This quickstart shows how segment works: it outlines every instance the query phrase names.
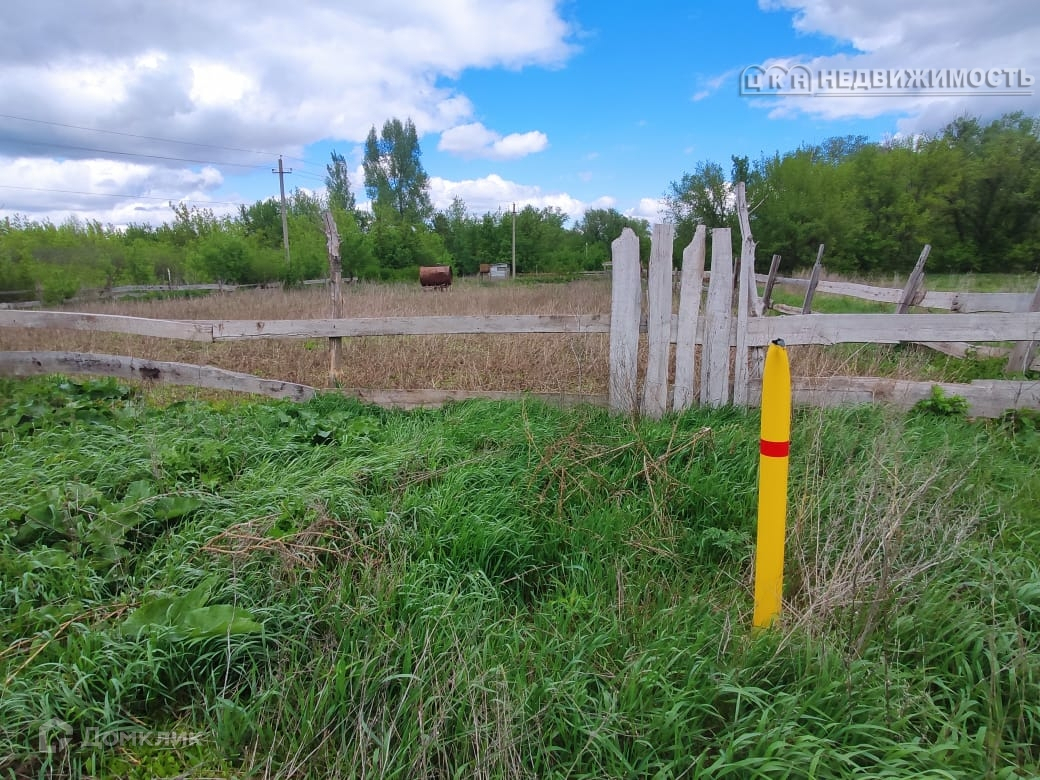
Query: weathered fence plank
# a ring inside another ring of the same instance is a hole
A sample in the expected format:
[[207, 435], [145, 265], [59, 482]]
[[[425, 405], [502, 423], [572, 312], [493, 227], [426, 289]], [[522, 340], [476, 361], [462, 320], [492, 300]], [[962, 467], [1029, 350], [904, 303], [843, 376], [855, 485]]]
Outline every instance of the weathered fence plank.
[[[1023, 372], [1029, 368], [1036, 353], [1037, 344], [1035, 340], [1027, 342], [1019, 342], [1012, 348], [1005, 371], [1011, 373]], [[1037, 286], [1028, 307], [1028, 311], [1035, 312], [1040, 310], [1040, 282]]]
[[694, 394], [697, 334], [700, 314], [706, 247], [706, 230], [704, 225], [698, 225], [691, 243], [684, 249], [680, 285], [680, 298], [675, 339], [675, 376], [673, 394], [673, 411], [682, 411], [690, 407], [695, 399]]
[[732, 256], [731, 233], [729, 228], [714, 228], [712, 232], [712, 255], [710, 279], [707, 295], [701, 375], [701, 404], [709, 406], [720, 406], [730, 402], [730, 350], [733, 318], [732, 301], [734, 274]]
[[1040, 340], [1040, 312], [1032, 313], [926, 314], [828, 314], [802, 315], [750, 319], [748, 325], [749, 345], [764, 346], [776, 338], [783, 338], [788, 345], [855, 343], [899, 343], [907, 340], [907, 334], [913, 334], [915, 341], [1021, 341]]
[[258, 394], [270, 397], [304, 401], [314, 396], [316, 390], [308, 386], [282, 381], [264, 379], [255, 376], [213, 367], [171, 362], [147, 360], [125, 356], [71, 352], [45, 352], [24, 351], [20, 352], [0, 352], [0, 374], [11, 376], [25, 376], [55, 374], [96, 375], [116, 377], [121, 379], [153, 381], [168, 384], [193, 386], [211, 389]]
[[625, 228], [621, 236], [612, 243], [612, 291], [611, 314], [609, 326], [609, 407], [613, 412], [635, 413], [637, 406], [637, 381], [639, 336], [642, 296], [638, 238], [630, 228]]
[[671, 320], [673, 299], [672, 284], [673, 275], [672, 254], [674, 235], [674, 226], [670, 224], [658, 224], [653, 226], [651, 255], [649, 264], [647, 292], [648, 301], [647, 327], [648, 355], [641, 413], [652, 419], [658, 419], [667, 411]]
[[608, 333], [610, 329], [610, 317], [599, 314], [587, 315], [485, 315], [400, 317], [284, 320], [244, 320], [212, 321], [213, 339], [219, 341], [246, 339], [316, 338], [336, 336], [350, 337], [359, 336], [544, 333]]
[[812, 310], [812, 301], [820, 280], [820, 276], [822, 271], [822, 259], [825, 249], [825, 245], [820, 243], [816, 260], [812, 269], [801, 311], [802, 314], [809, 314]]
[[0, 311], [0, 327], [55, 328], [85, 331], [107, 332], [183, 340], [208, 342], [213, 340], [213, 329], [210, 323], [197, 321], [176, 321], [102, 314], [46, 311]]
[[923, 300], [924, 267], [930, 253], [931, 246], [926, 243], [919, 257], [903, 291], [896, 309], [896, 314], [904, 314], [908, 312], [911, 305], [916, 305]]
[[[327, 210], [322, 214], [327, 243], [327, 249], [330, 267], [330, 317], [337, 319], [342, 318], [342, 267], [340, 255], [340, 239], [337, 226], [333, 214]], [[328, 383], [330, 387], [335, 386], [339, 378], [342, 337], [335, 336], [329, 338], [329, 376]]]
[[777, 280], [777, 274], [781, 258], [780, 254], [774, 254], [772, 257], [768, 274], [763, 278], [756, 274], [756, 281], [763, 281], [765, 286], [762, 298], [762, 302], [764, 309], [769, 309], [771, 305], [772, 292]]
[[346, 396], [383, 407], [404, 409], [440, 407], [448, 403], [471, 400], [520, 401], [534, 400], [566, 408], [583, 405], [606, 407], [608, 403], [608, 396], [592, 394], [519, 392], [514, 391], [415, 389], [389, 390], [358, 388], [341, 388], [338, 392]]
[[[1033, 293], [985, 293], [942, 291], [925, 291], [923, 296], [916, 305], [922, 308], [939, 309], [963, 313], [996, 312], [1015, 312], [1028, 310]], [[819, 280], [816, 292], [843, 296], [880, 303], [897, 305], [903, 297], [904, 289], [878, 287], [856, 283]], [[809, 284], [808, 278], [775, 277], [774, 284], [805, 286]], [[769, 286], [769, 276], [760, 274], [755, 278]], [[772, 308], [780, 309], [779, 305], [771, 304]]]
[[[928, 382], [866, 377], [826, 377], [804, 378], [792, 377], [792, 401], [797, 405], [832, 407], [861, 404], [882, 403], [898, 408], [908, 409], [918, 402], [930, 398], [933, 386], [938, 386], [948, 395], [955, 395], [966, 399], [969, 405], [968, 414], [977, 417], [999, 417], [1009, 408], [1040, 408], [1040, 381], [977, 380], [967, 384]], [[751, 403], [759, 403], [761, 396], [761, 382], [751, 385]]]
[[747, 324], [752, 311], [752, 296], [754, 283], [754, 258], [756, 245], [749, 234], [743, 241], [739, 271], [738, 288], [738, 300], [736, 322], [736, 344], [734, 362], [734, 377], [733, 400], [734, 405], [747, 406], [747, 391], [749, 379], [750, 350], [747, 338]]

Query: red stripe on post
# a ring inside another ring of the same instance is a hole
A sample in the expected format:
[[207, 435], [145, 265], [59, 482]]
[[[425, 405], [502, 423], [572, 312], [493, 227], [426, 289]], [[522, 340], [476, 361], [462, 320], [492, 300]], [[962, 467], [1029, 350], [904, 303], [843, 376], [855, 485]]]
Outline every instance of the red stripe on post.
[[790, 449], [790, 441], [779, 442], [762, 439], [760, 442], [760, 454], [769, 457], [788, 457]]

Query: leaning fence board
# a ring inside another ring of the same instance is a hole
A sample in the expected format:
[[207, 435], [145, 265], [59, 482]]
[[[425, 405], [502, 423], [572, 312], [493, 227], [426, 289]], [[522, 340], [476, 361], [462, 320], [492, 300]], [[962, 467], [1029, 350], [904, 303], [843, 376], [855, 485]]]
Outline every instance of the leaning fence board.
[[803, 314], [807, 314], [811, 313], [812, 302], [816, 290], [817, 290], [822, 270], [822, 259], [825, 249], [825, 245], [821, 244], [818, 249], [817, 257], [811, 272], [801, 312]]
[[625, 228], [621, 236], [612, 243], [612, 292], [611, 315], [609, 327], [609, 406], [612, 411], [630, 413], [637, 409], [637, 382], [639, 335], [641, 314], [642, 292], [638, 238], [630, 228]]
[[1017, 312], [1028, 311], [1032, 297], [1032, 293], [987, 293], [941, 292], [927, 291], [919, 305], [925, 308], [947, 309], [953, 312], [966, 313], [997, 312]]
[[926, 243], [909, 277], [896, 308], [896, 314], [904, 314], [908, 312], [911, 305], [918, 305], [923, 298], [924, 267], [932, 247]]
[[729, 228], [714, 228], [712, 232], [712, 264], [707, 296], [701, 374], [701, 403], [708, 406], [720, 406], [730, 402], [730, 347], [733, 316], [732, 308], [733, 272], [731, 233]]
[[211, 389], [258, 394], [270, 397], [303, 401], [315, 396], [314, 388], [284, 381], [270, 380], [214, 367], [171, 362], [147, 360], [125, 356], [71, 352], [45, 352], [23, 351], [19, 352], [0, 352], [0, 374], [11, 376], [24, 376], [60, 374], [107, 376], [130, 380], [144, 380], [168, 384], [193, 386]]
[[[916, 305], [922, 308], [946, 310], [963, 313], [998, 312], [1018, 312], [1028, 310], [1033, 293], [989, 293], [942, 291], [927, 291]], [[881, 303], [898, 304], [903, 296], [903, 290], [856, 283], [820, 280], [817, 285], [816, 292], [837, 295]], [[774, 284], [797, 286], [807, 286], [810, 280], [806, 278], [775, 277]], [[768, 283], [769, 275], [756, 275], [758, 281]], [[779, 305], [772, 305], [779, 311]]]
[[611, 319], [605, 315], [487, 315], [362, 318], [282, 320], [240, 320], [212, 321], [214, 341], [251, 339], [266, 339], [412, 335], [551, 333], [609, 333]]
[[0, 327], [55, 328], [87, 331], [119, 333], [194, 341], [213, 341], [213, 330], [210, 324], [204, 322], [178, 321], [89, 313], [42, 311], [0, 311]]
[[[1005, 371], [1009, 373], [1021, 372], [1029, 368], [1037, 347], [1036, 341], [1019, 342], [1012, 348]], [[1040, 284], [1039, 282], [1029, 304], [1028, 310], [1034, 312], [1040, 310]]]
[[788, 345], [855, 343], [900, 343], [912, 336], [914, 341], [970, 341], [991, 342], [1040, 340], [1040, 313], [1020, 313], [938, 314], [818, 314], [750, 319], [748, 325], [749, 345], [762, 346], [777, 338], [783, 338]]
[[961, 358], [981, 358], [1006, 357], [1011, 351], [1007, 348], [971, 344], [964, 342], [913, 342], [920, 345], [950, 356]]
[[697, 334], [701, 303], [705, 258], [706, 230], [704, 225], [698, 225], [693, 238], [683, 252], [679, 308], [674, 337], [675, 345], [675, 374], [673, 396], [673, 411], [682, 411], [690, 407], [694, 400]]
[[749, 375], [750, 350], [747, 341], [747, 323], [751, 314], [752, 298], [751, 294], [754, 283], [753, 269], [755, 250], [755, 243], [749, 234], [742, 242], [742, 248], [738, 284], [738, 304], [736, 320], [736, 344], [734, 366], [733, 404], [739, 406], [747, 406], [747, 390]]
[[[833, 407], [877, 403], [904, 409], [910, 408], [920, 401], [930, 397], [934, 386], [939, 386], [945, 394], [963, 397], [969, 404], [968, 414], [977, 417], [999, 417], [1008, 409], [1040, 408], [1040, 381], [977, 380], [969, 384], [926, 382], [866, 377], [820, 377], [816, 378], [792, 378], [792, 395], [794, 404], [819, 407]], [[757, 383], [751, 387], [752, 404], [760, 401], [762, 384]]]
[[345, 388], [337, 391], [342, 394], [377, 406], [402, 409], [427, 408], [437, 408], [448, 403], [472, 400], [515, 401], [525, 401], [532, 400], [566, 408], [583, 405], [607, 407], [608, 399], [607, 395], [562, 393], [547, 393], [477, 390], [402, 389], [390, 390], [359, 388]]
[[672, 257], [674, 234], [674, 226], [670, 224], [658, 224], [653, 226], [651, 255], [648, 272], [647, 294], [648, 298], [647, 319], [648, 355], [642, 402], [642, 413], [652, 419], [659, 419], [667, 409], [671, 319], [673, 294], [672, 287], [673, 270]]

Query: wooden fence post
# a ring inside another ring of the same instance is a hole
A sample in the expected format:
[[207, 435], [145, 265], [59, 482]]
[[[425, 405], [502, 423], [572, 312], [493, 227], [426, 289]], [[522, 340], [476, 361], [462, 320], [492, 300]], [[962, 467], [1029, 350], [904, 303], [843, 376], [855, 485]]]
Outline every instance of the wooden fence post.
[[748, 401], [749, 385], [749, 361], [752, 350], [748, 348], [747, 326], [749, 317], [752, 313], [760, 316], [757, 306], [757, 293], [754, 270], [754, 261], [756, 245], [751, 234], [749, 211], [746, 199], [746, 191], [744, 182], [738, 182], [736, 190], [737, 210], [741, 234], [741, 250], [737, 286], [738, 284], [734, 370], [733, 403], [737, 406], [746, 406]]
[[[1013, 346], [1004, 373], [1014, 373], [1025, 372], [1031, 365], [1037, 346], [1037, 341], [1019, 341]], [[1025, 311], [1034, 312], [1040, 311], [1040, 284], [1039, 282], [1030, 303]]]
[[667, 411], [671, 320], [673, 297], [672, 287], [673, 269], [672, 256], [674, 237], [674, 226], [670, 224], [657, 224], [653, 226], [651, 253], [648, 274], [648, 312], [647, 323], [648, 345], [648, 358], [641, 412], [652, 419], [658, 419]]
[[642, 298], [642, 291], [639, 254], [639, 239], [630, 228], [625, 228], [620, 237], [612, 241], [612, 275], [611, 314], [609, 344], [609, 409], [614, 412], [635, 413], [637, 406], [637, 379], [639, 336]]
[[822, 259], [826, 245], [821, 244], [818, 250], [818, 254], [812, 270], [801, 313], [806, 314], [811, 313], [812, 307], [812, 300], [820, 278], [822, 266]]
[[775, 283], [781, 258], [779, 254], [773, 254], [763, 296], [763, 305], [766, 310], [770, 309], [772, 304], [771, 297]]
[[675, 359], [675, 375], [673, 395], [673, 411], [681, 412], [693, 404], [696, 361], [696, 341], [701, 302], [705, 260], [706, 229], [704, 225], [698, 225], [691, 243], [683, 251]]
[[701, 404], [708, 406], [721, 406], [730, 402], [730, 342], [733, 318], [732, 300], [734, 276], [730, 228], [714, 228], [712, 232], [712, 257], [707, 298], [702, 353], [701, 384]]
[[930, 252], [931, 246], [926, 244], [923, 249], [902, 293], [899, 304], [897, 304], [896, 313], [901, 314], [908, 313], [909, 308], [919, 299], [917, 297], [919, 289], [923, 287], [924, 267]]
[[[324, 211], [322, 215], [326, 234], [330, 268], [330, 318], [337, 319], [342, 318], [342, 268], [339, 250], [340, 240], [337, 227], [331, 211]], [[335, 387], [339, 378], [342, 338], [335, 336], [329, 338], [329, 387]]]

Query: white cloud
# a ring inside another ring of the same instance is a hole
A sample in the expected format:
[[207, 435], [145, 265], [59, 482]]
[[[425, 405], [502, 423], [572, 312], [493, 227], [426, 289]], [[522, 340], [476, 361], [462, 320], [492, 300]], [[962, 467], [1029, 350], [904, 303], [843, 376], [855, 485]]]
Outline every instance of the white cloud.
[[[220, 171], [209, 165], [198, 171], [164, 168], [128, 162], [99, 159], [77, 160], [46, 160], [0, 157], [0, 167], [9, 174], [9, 181], [23, 183], [0, 186], [0, 202], [6, 211], [26, 213], [37, 219], [48, 219], [58, 224], [71, 216], [119, 225], [135, 222], [154, 222], [169, 221], [172, 215], [168, 203], [186, 200], [203, 207], [214, 201], [213, 210], [220, 214], [235, 211], [234, 205], [214, 196], [213, 192], [225, 182]], [[13, 209], [9, 204], [16, 198], [21, 207]]]
[[545, 193], [539, 186], [522, 184], [504, 179], [496, 173], [478, 179], [454, 181], [432, 176], [430, 182], [431, 199], [435, 208], [445, 209], [456, 195], [464, 201], [470, 213], [477, 215], [511, 210], [513, 203], [519, 209], [529, 205], [539, 208], [557, 208], [567, 214], [570, 219], [579, 219], [588, 208], [614, 208], [615, 198], [603, 195], [591, 201], [582, 201], [564, 192]]
[[510, 134], [504, 137], [497, 133], [486, 128], [482, 123], [476, 122], [456, 126], [443, 131], [438, 147], [439, 150], [454, 154], [466, 158], [476, 158], [500, 160], [515, 159], [542, 151], [548, 146], [548, 138], [544, 133], [537, 131]]
[[[88, 159], [108, 154], [81, 147], [153, 154], [146, 167], [181, 169], [190, 165], [169, 157], [215, 160], [253, 166], [270, 166], [270, 156], [159, 142], [157, 138], [173, 138], [204, 145], [301, 155], [308, 145], [328, 138], [359, 144], [373, 125], [378, 127], [388, 117], [412, 118], [421, 136], [469, 123], [474, 111], [470, 98], [452, 84], [461, 72], [474, 68], [558, 67], [572, 54], [574, 31], [559, 13], [557, 0], [385, 0], [374, 5], [317, 0], [286, 5], [268, 0], [139, 4], [124, 0], [72, 4], [59, 0], [7, 0], [0, 32], [0, 68], [4, 72], [4, 113], [64, 124], [30, 124], [0, 117], [0, 154], [29, 160]], [[546, 147], [545, 134], [534, 132], [491, 138], [485, 150], [494, 159], [513, 159]], [[0, 196], [6, 211], [36, 208], [33, 203]], [[74, 129], [70, 126], [116, 131], [119, 137]], [[68, 179], [60, 189], [79, 189], [89, 184]], [[16, 183], [10, 171], [0, 175], [0, 184]]]
[[634, 209], [627, 210], [624, 212], [626, 216], [648, 220], [651, 224], [657, 224], [666, 221], [664, 216], [666, 205], [663, 199], [642, 198]]
[[[909, 5], [899, 0], [759, 0], [762, 9], [794, 11], [794, 27], [802, 33], [827, 36], [852, 44], [856, 52], [798, 60], [816, 74], [825, 70], [848, 69], [974, 69], [1007, 68], [1022, 69], [1035, 78], [1040, 76], [1040, 49], [1034, 44], [1040, 37], [1040, 10], [1034, 0], [1000, 0], [987, 4], [951, 3], [947, 0], [920, 0]], [[1040, 111], [1040, 90], [1034, 87], [1032, 96], [999, 96], [978, 91], [974, 94], [912, 94], [885, 97], [866, 90], [854, 96], [830, 97], [790, 97], [756, 100], [755, 104], [769, 109], [773, 118], [806, 114], [823, 119], [869, 118], [889, 113], [903, 114], [899, 129], [908, 133], [933, 130], [964, 113], [990, 118], [1013, 110]]]

